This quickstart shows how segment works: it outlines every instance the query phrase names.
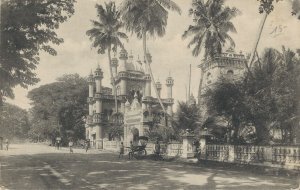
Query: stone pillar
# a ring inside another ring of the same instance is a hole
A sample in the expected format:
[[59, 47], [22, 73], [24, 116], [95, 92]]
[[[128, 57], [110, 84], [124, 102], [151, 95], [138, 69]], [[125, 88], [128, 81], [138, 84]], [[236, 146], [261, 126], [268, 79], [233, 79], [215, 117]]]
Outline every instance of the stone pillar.
[[120, 95], [127, 95], [126, 88], [127, 87], [126, 82], [124, 79], [121, 79], [120, 86]]
[[200, 151], [201, 155], [200, 153], [202, 159], [206, 157], [205, 156], [206, 150], [205, 151], [206, 147], [206, 136], [200, 136], [200, 141], [199, 139], [200, 147]]
[[[167, 97], [170, 101], [174, 101], [172, 99], [172, 88], [174, 84], [174, 81], [170, 75], [166, 80], [167, 92]], [[167, 112], [170, 116], [171, 115], [173, 114], [173, 104], [169, 104], [171, 105], [168, 105]]]
[[158, 93], [158, 96], [161, 97], [161, 92], [162, 86], [160, 82], [158, 80], [155, 85], [157, 89]]
[[145, 97], [150, 96], [151, 96], [151, 78], [150, 74], [146, 74], [145, 77], [146, 81], [145, 88]]
[[182, 148], [182, 153], [181, 157], [184, 158], [193, 158], [194, 156], [193, 147], [192, 149], [193, 145], [194, 137], [195, 137], [194, 135], [187, 133], [182, 136], [183, 141]]
[[103, 137], [104, 133], [103, 135], [103, 130], [102, 126], [98, 125], [95, 127], [96, 133], [96, 148], [99, 149], [103, 149]]
[[112, 66], [111, 64], [112, 68], [112, 71], [113, 77], [116, 77], [117, 75], [118, 59], [114, 57], [113, 59], [112, 57]]
[[100, 99], [96, 99], [96, 113], [100, 114], [102, 111], [102, 101]]
[[93, 104], [91, 103], [89, 103], [89, 115], [92, 116], [93, 114]]

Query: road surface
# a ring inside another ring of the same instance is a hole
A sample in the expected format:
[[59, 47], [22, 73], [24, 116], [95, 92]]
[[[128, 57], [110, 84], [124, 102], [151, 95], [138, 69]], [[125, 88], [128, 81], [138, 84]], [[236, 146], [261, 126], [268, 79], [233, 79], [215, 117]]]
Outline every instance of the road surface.
[[15, 189], [19, 190], [46, 189], [147, 189], [155, 190], [160, 189], [226, 189], [230, 190], [257, 189], [261, 190], [266, 189], [289, 189], [297, 187], [297, 181], [295, 178], [268, 176], [250, 173], [246, 171], [236, 171], [216, 169], [210, 169], [202, 165], [188, 164], [184, 163], [146, 160], [128, 160], [126, 156], [122, 159], [119, 159], [116, 154], [94, 150], [87, 153], [83, 150], [75, 149], [73, 154], [68, 153], [68, 149], [56, 150], [49, 146], [34, 144], [25, 144], [23, 145], [11, 145], [9, 151], [0, 150], [0, 189]]

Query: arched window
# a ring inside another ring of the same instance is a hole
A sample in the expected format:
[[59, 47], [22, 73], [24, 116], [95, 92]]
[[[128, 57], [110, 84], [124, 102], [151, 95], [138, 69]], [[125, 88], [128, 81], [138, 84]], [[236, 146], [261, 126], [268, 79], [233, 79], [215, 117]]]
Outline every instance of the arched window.
[[210, 72], [208, 72], [206, 78], [207, 84], [210, 84], [211, 82], [211, 78], [212, 76]]
[[229, 70], [228, 69], [227, 74], [228, 79], [232, 79], [234, 74], [233, 70]]
[[118, 87], [117, 85], [116, 93], [117, 91], [117, 95], [120, 95], [121, 90], [119, 85]]
[[227, 73], [227, 75], [233, 75], [234, 74], [233, 70], [228, 70]]

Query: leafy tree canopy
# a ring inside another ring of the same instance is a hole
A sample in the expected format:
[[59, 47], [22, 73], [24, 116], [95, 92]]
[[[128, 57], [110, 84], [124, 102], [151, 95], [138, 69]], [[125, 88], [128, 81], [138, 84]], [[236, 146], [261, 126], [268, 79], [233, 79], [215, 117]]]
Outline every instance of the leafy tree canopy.
[[254, 125], [256, 130], [256, 143], [267, 144], [273, 139], [270, 135], [270, 130], [276, 128], [282, 130], [283, 137], [282, 142], [291, 143], [293, 136], [293, 132], [299, 125], [299, 111], [300, 105], [299, 101], [300, 93], [300, 59], [293, 51], [283, 48], [282, 52], [272, 49], [266, 49], [262, 56], [255, 63], [252, 72], [253, 77], [249, 77], [247, 72], [240, 80], [229, 82], [225, 80], [219, 82], [206, 92], [205, 96], [208, 103], [209, 112], [226, 117], [230, 123], [234, 130], [234, 141], [238, 141], [238, 132], [241, 126], [248, 124]]
[[75, 0], [3, 0], [1, 3], [1, 33], [0, 50], [1, 54], [0, 69], [0, 103], [2, 103], [4, 97], [14, 98], [13, 90], [11, 89], [18, 85], [26, 89], [30, 85], [36, 84], [39, 80], [34, 72], [40, 60], [39, 55], [41, 50], [46, 52], [52, 55], [56, 55], [56, 51], [51, 45], [53, 44], [58, 45], [62, 43], [63, 39], [58, 37], [55, 31], [61, 23], [65, 22], [68, 18], [74, 14], [74, 4]]
[[29, 129], [29, 121], [27, 111], [20, 108], [16, 106], [6, 103], [5, 102], [0, 110], [0, 132], [1, 130], [0, 136], [6, 139], [6, 138], [11, 140], [14, 139], [24, 139], [27, 137], [27, 133]]
[[77, 74], [73, 74], [69, 75], [65, 75], [57, 79], [57, 82], [41, 86], [38, 88], [31, 90], [28, 95], [29, 98], [32, 102], [32, 110], [31, 108], [32, 120], [33, 125], [31, 131], [36, 134], [35, 139], [38, 135], [48, 139], [52, 139], [60, 135], [61, 135], [65, 141], [70, 134], [74, 139], [84, 139], [84, 117], [87, 113], [86, 99], [88, 96], [88, 84], [86, 79], [82, 78]]

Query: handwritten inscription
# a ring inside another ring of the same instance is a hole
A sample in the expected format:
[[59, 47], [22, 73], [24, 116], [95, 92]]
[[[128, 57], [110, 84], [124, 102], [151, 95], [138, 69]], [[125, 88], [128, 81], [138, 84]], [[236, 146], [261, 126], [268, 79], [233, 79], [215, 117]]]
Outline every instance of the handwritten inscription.
[[284, 33], [286, 27], [287, 29], [287, 26], [283, 25], [276, 25], [269, 34], [274, 38]]

